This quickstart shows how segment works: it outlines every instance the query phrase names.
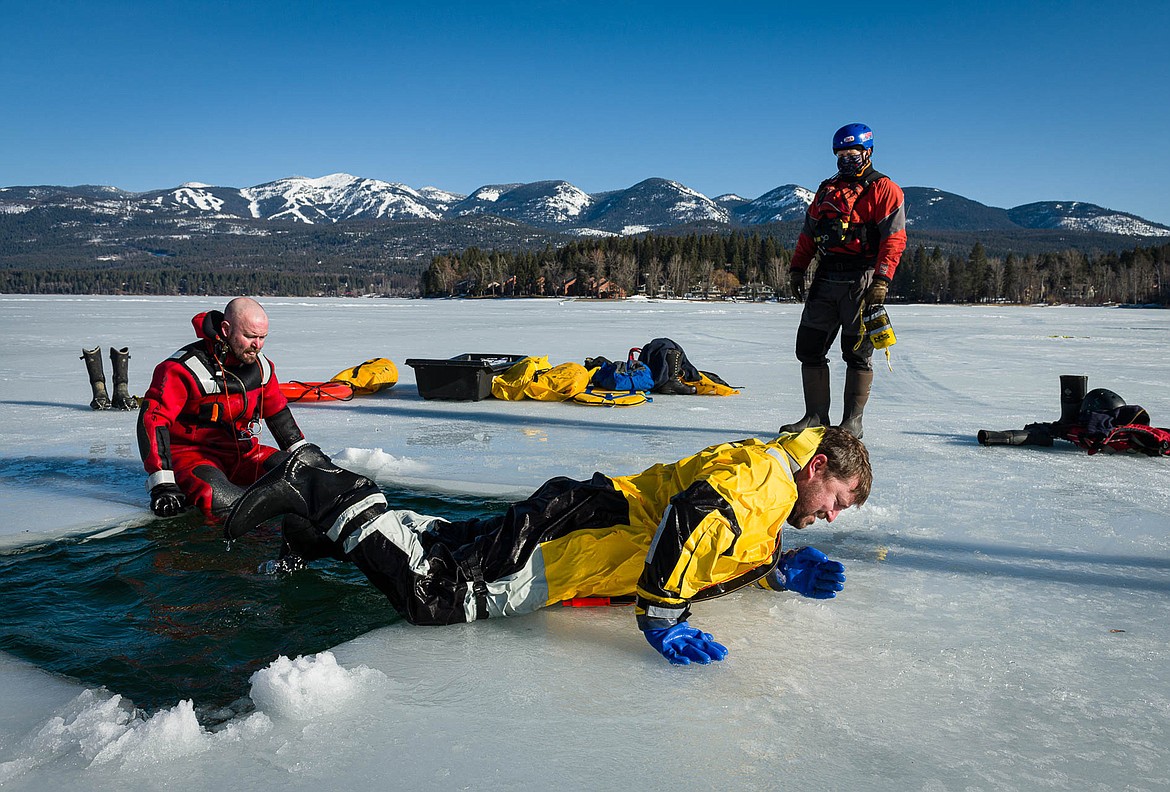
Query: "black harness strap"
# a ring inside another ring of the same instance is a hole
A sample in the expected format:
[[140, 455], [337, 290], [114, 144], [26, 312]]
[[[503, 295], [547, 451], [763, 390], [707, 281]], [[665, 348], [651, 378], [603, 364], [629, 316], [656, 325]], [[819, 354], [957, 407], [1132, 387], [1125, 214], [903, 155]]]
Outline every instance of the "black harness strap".
[[487, 606], [487, 587], [482, 570], [478, 553], [470, 552], [461, 561], [471, 581], [476, 605], [476, 620], [487, 619], [490, 615]]
[[[855, 194], [849, 204], [847, 214], [843, 214], [835, 207], [836, 216], [823, 216], [817, 219], [814, 237], [820, 256], [818, 267], [830, 271], [842, 271], [863, 270], [872, 267], [877, 255], [877, 223], [868, 221], [857, 227], [842, 228], [841, 219], [848, 221], [856, 204], [873, 183], [888, 177], [871, 167], [863, 176], [851, 184], [856, 186]], [[846, 243], [856, 239], [861, 245], [860, 255], [829, 252], [828, 248]], [[817, 204], [823, 202], [827, 187], [835, 181], [835, 177], [822, 183], [813, 199]]]

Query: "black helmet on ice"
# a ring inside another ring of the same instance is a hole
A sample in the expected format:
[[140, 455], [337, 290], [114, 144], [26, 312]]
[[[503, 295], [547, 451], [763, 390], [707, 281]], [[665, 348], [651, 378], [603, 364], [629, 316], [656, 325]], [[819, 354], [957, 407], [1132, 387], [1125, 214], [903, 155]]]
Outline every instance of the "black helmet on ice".
[[1111, 412], [1125, 406], [1126, 402], [1116, 393], [1104, 388], [1098, 388], [1090, 391], [1086, 394], [1081, 404], [1081, 413], [1094, 413]]

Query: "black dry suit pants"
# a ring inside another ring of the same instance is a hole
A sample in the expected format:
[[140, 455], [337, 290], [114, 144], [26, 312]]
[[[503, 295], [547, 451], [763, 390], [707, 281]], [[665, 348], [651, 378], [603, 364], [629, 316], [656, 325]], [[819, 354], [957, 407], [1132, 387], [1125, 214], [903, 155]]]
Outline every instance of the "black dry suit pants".
[[533, 496], [511, 505], [504, 514], [454, 523], [401, 510], [388, 510], [362, 525], [346, 526], [336, 538], [342, 545], [344, 557], [356, 564], [408, 622], [428, 625], [451, 624], [491, 617], [517, 615], [537, 610], [551, 601], [540, 545], [576, 530], [628, 524], [629, 504], [608, 478], [597, 472], [588, 482], [559, 477], [548, 481]]
[[862, 334], [860, 315], [862, 296], [872, 281], [873, 269], [857, 271], [817, 273], [809, 289], [796, 337], [796, 356], [805, 368], [828, 367], [827, 354], [840, 331], [841, 334], [840, 353], [848, 368], [870, 371], [873, 346], [869, 339]]

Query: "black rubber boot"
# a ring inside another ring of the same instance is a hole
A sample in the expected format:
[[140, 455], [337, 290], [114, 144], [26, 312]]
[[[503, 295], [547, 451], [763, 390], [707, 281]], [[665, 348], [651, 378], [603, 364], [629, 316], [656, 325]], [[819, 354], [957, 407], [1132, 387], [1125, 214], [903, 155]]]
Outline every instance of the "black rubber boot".
[[112, 405], [113, 409], [131, 411], [139, 408], [138, 399], [130, 394], [128, 388], [128, 362], [130, 358], [127, 346], [118, 351], [112, 346], [109, 351], [111, 363], [113, 387], [114, 391]]
[[1061, 414], [1057, 423], [1064, 425], [1070, 425], [1078, 422], [1081, 405], [1087, 390], [1087, 375], [1060, 375], [1061, 395], [1060, 399], [1061, 409]]
[[780, 427], [779, 433], [799, 432], [809, 427], [829, 426], [830, 390], [830, 378], [828, 365], [813, 367], [802, 366], [802, 380], [806, 412], [801, 420]]
[[985, 446], [998, 445], [1009, 445], [1018, 446], [1022, 445], [1053, 446], [1053, 439], [1051, 434], [1041, 429], [1035, 428], [1024, 428], [1026, 429], [1001, 431], [980, 430], [977, 435], [977, 439], [980, 444]]
[[280, 554], [280, 558], [293, 557], [300, 558], [305, 563], [325, 558], [333, 558], [339, 560], [345, 560], [337, 544], [321, 533], [307, 519], [291, 514], [284, 517], [282, 523], [282, 532], [283, 542]]
[[863, 435], [862, 419], [865, 407], [869, 398], [874, 374], [871, 370], [851, 369], [847, 369], [844, 390], [844, 405], [842, 421], [840, 427], [858, 439], [862, 439]]
[[82, 349], [81, 359], [85, 361], [92, 390], [93, 399], [90, 403], [92, 410], [108, 410], [112, 407], [106, 387], [104, 371], [99, 347], [90, 350]]
[[681, 364], [682, 358], [682, 350], [670, 349], [665, 354], [668, 372], [668, 379], [661, 385], [655, 388], [655, 392], [664, 394], [681, 395], [695, 395], [696, 387], [685, 383], [682, 378]]
[[369, 508], [380, 507], [381, 512], [386, 510], [385, 500], [377, 486], [367, 478], [336, 465], [316, 445], [306, 444], [287, 454], [281, 463], [267, 472], [236, 501], [224, 525], [225, 537], [233, 540], [272, 518], [291, 514], [307, 519], [320, 531], [328, 531], [346, 510], [374, 496]]
[[338, 543], [331, 540], [324, 534], [320, 532], [305, 518], [291, 514], [283, 516], [282, 531], [283, 542], [277, 559], [267, 561], [260, 565], [258, 571], [262, 574], [290, 574], [307, 568], [310, 562], [323, 558], [333, 558], [344, 561], [345, 558]]

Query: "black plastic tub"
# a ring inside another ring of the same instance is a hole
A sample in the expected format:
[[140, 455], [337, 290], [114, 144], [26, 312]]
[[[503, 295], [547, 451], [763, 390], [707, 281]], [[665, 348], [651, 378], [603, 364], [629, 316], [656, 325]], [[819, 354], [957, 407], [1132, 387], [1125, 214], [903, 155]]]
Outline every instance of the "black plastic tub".
[[419, 394], [426, 400], [478, 401], [490, 397], [492, 379], [525, 357], [521, 355], [466, 353], [447, 359], [407, 359], [404, 363], [414, 369]]

